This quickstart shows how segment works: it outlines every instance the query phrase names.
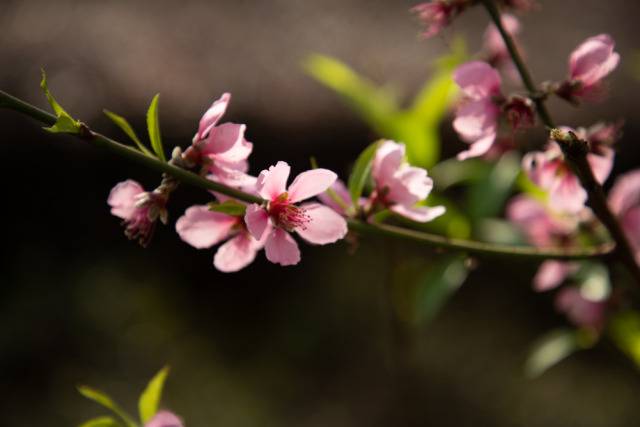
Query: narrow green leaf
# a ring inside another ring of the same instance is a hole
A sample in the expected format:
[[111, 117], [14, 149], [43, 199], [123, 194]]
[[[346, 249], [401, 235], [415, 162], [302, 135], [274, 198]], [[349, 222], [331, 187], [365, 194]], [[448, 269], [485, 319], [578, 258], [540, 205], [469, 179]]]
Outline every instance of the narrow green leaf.
[[222, 203], [209, 203], [208, 206], [210, 211], [218, 212], [234, 216], [244, 216], [246, 209], [246, 205], [233, 200], [228, 200]]
[[578, 331], [571, 329], [556, 329], [542, 336], [534, 345], [525, 363], [525, 373], [529, 378], [534, 378], [539, 376], [569, 356], [582, 348], [579, 338]]
[[348, 181], [348, 187], [352, 200], [354, 206], [358, 206], [358, 203], [361, 196], [370, 173], [373, 160], [380, 141], [378, 141], [365, 148], [358, 157], [354, 165], [354, 167]]
[[164, 152], [160, 130], [158, 112], [159, 94], [156, 94], [151, 103], [147, 113], [147, 122], [148, 132], [152, 148], [156, 154], [162, 161], [166, 161], [166, 157]]
[[126, 133], [129, 138], [133, 141], [142, 152], [149, 156], [153, 156], [153, 153], [147, 148], [146, 148], [133, 129], [127, 120], [123, 117], [115, 113], [105, 109], [103, 111], [106, 116], [111, 119], [113, 123]]
[[446, 256], [434, 263], [422, 277], [419, 281], [417, 298], [416, 299], [417, 319], [421, 322], [428, 322], [434, 319], [451, 297], [461, 286], [468, 276], [469, 271], [466, 262], [466, 255], [462, 254], [458, 254], [450, 256]]
[[105, 393], [87, 386], [78, 386], [78, 390], [81, 395], [110, 410], [124, 421], [126, 426], [131, 427], [137, 427], [137, 425], [127, 413]]
[[169, 367], [165, 366], [152, 378], [141, 395], [139, 401], [139, 414], [142, 424], [147, 423], [157, 412], [161, 398], [164, 384], [169, 373]]
[[42, 75], [42, 79], [40, 85], [45, 94], [49, 103], [53, 109], [57, 119], [55, 124], [49, 127], [45, 127], [44, 129], [52, 133], [62, 133], [79, 134], [80, 122], [72, 118], [60, 105], [55, 99], [49, 90], [45, 71], [41, 69]]
[[89, 420], [80, 425], [79, 427], [122, 427], [122, 424], [113, 418], [109, 416], [104, 416], [95, 418]]

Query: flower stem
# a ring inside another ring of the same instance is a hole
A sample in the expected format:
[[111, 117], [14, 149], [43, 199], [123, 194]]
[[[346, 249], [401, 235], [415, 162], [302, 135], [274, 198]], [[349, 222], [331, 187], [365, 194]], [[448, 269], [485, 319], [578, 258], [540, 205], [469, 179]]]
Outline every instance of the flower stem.
[[[362, 234], [383, 236], [420, 243], [434, 247], [455, 250], [478, 255], [539, 260], [550, 259], [573, 260], [608, 257], [614, 246], [610, 244], [583, 248], [557, 248], [541, 249], [532, 247], [497, 244], [451, 238], [385, 224], [372, 224], [354, 219], [348, 219], [349, 230]], [[156, 171], [168, 174], [185, 183], [210, 191], [214, 191], [248, 203], [263, 203], [262, 198], [204, 178], [196, 174], [153, 157], [146, 155], [132, 147], [123, 144], [85, 128], [83, 132], [72, 135], [91, 144], [105, 149]], [[47, 125], [52, 125], [57, 120], [55, 116], [8, 94], [0, 90], [0, 108], [7, 108], [24, 114]]]
[[[640, 267], [636, 261], [634, 252], [619, 222], [609, 207], [602, 187], [595, 177], [586, 157], [588, 150], [572, 150], [574, 144], [558, 141], [567, 162], [579, 179], [583, 188], [587, 191], [589, 204], [597, 217], [607, 229], [611, 237], [616, 242], [615, 253], [616, 257], [624, 264], [636, 282], [640, 285]], [[528, 69], [517, 49], [511, 35], [507, 32], [502, 23], [499, 10], [493, 0], [481, 0], [481, 1], [501, 35], [509, 53], [531, 98], [535, 102], [537, 112], [541, 120], [548, 128], [552, 129], [556, 127], [546, 107], [544, 98], [538, 96], [538, 90], [535, 85]]]

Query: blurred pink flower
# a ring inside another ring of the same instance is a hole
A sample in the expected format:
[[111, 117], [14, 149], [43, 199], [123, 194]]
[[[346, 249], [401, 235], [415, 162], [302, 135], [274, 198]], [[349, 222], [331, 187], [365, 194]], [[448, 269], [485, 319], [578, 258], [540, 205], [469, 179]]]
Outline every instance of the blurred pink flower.
[[282, 265], [296, 265], [300, 260], [300, 252], [296, 242], [289, 233], [295, 231], [308, 242], [321, 245], [336, 242], [347, 234], [347, 225], [345, 219], [332, 209], [319, 203], [295, 204], [326, 191], [335, 181], [337, 177], [335, 173], [326, 169], [314, 169], [299, 174], [287, 189], [286, 185], [290, 172], [290, 165], [281, 161], [274, 166], [262, 171], [258, 177], [256, 191], [267, 203], [265, 207], [256, 204], [248, 205], [245, 216], [245, 222], [249, 231], [257, 241], [266, 237], [265, 248], [267, 260]]
[[126, 180], [113, 187], [109, 194], [107, 203], [111, 206], [111, 214], [122, 219], [125, 227], [125, 235], [132, 240], [137, 240], [141, 246], [146, 247], [150, 241], [154, 231], [156, 222], [159, 218], [163, 223], [167, 223], [167, 212], [165, 206], [167, 201], [165, 196], [158, 192], [146, 192], [140, 184], [133, 180]]
[[[487, 28], [484, 34], [483, 48], [488, 57], [488, 63], [497, 68], [501, 67], [508, 64], [512, 65], [511, 57], [500, 33], [495, 24], [491, 23]], [[504, 28], [513, 38], [519, 33], [521, 28], [519, 20], [513, 15], [505, 13], [501, 15], [501, 20]]]
[[216, 180], [229, 185], [242, 184], [248, 179], [246, 172], [248, 168], [247, 160], [252, 151], [253, 145], [245, 139], [246, 125], [242, 124], [229, 123], [217, 124], [225, 113], [231, 97], [230, 93], [224, 93], [219, 99], [214, 102], [201, 118], [197, 132], [193, 139], [193, 144], [184, 154], [185, 158], [195, 164], [204, 166], [211, 176]]
[[184, 425], [181, 419], [171, 412], [164, 410], [160, 410], [162, 411], [157, 412], [155, 416], [144, 425], [144, 427], [183, 427]]
[[432, 1], [421, 3], [412, 8], [411, 12], [416, 13], [423, 24], [425, 28], [422, 34], [423, 38], [430, 38], [437, 34], [443, 29], [450, 24], [453, 19], [463, 11], [469, 4], [469, 0], [432, 0]]
[[187, 209], [184, 215], [179, 218], [176, 223], [176, 230], [183, 241], [198, 249], [209, 248], [225, 240], [228, 240], [218, 248], [214, 257], [213, 263], [216, 268], [223, 272], [235, 272], [247, 266], [254, 260], [257, 253], [264, 245], [264, 241], [256, 241], [247, 230], [242, 216], [234, 216], [219, 212], [211, 211], [207, 205], [195, 205]]
[[[544, 190], [549, 192], [550, 204], [556, 210], [574, 213], [579, 212], [584, 206], [587, 200], [587, 194], [565, 160], [560, 147], [556, 142], [550, 140], [545, 151], [529, 152], [523, 158], [523, 167], [532, 181]], [[613, 144], [615, 138], [609, 139], [604, 137], [614, 133], [611, 127], [617, 125], [604, 125], [600, 124], [588, 129], [580, 128], [575, 131], [566, 127], [562, 129], [574, 132], [578, 138], [588, 141], [590, 146], [590, 151], [587, 155], [587, 160], [597, 181], [601, 184], [605, 182], [612, 170], [615, 152], [610, 145]]]
[[405, 145], [387, 140], [378, 147], [372, 165], [372, 175], [375, 182], [376, 188], [372, 198], [375, 202], [383, 205], [398, 214], [419, 222], [428, 222], [443, 214], [446, 209], [442, 206], [431, 207], [415, 205], [428, 197], [433, 187], [433, 180], [428, 177], [425, 169], [411, 166], [404, 161], [405, 155]]
[[[530, 244], [541, 248], [555, 246], [569, 246], [575, 243], [575, 239], [579, 224], [578, 219], [575, 215], [565, 215], [554, 211], [538, 200], [525, 195], [518, 195], [511, 200], [507, 206], [506, 215], [509, 220], [518, 226]], [[534, 290], [543, 291], [552, 289], [558, 286], [571, 274], [577, 271], [578, 265], [574, 263], [549, 260], [542, 263], [533, 281]]]
[[569, 79], [561, 85], [556, 93], [560, 96], [569, 100], [575, 102], [581, 99], [594, 100], [600, 97], [602, 90], [602, 80], [617, 67], [620, 60], [620, 55], [614, 51], [615, 44], [612, 38], [607, 34], [601, 34], [587, 39], [572, 52], [569, 59]]
[[607, 301], [593, 301], [588, 299], [583, 296], [579, 288], [571, 286], [567, 286], [557, 292], [555, 301], [556, 309], [566, 315], [569, 320], [577, 326], [583, 327], [587, 327], [599, 330], [603, 328], [606, 318]]
[[615, 183], [609, 194], [609, 204], [612, 210], [619, 218], [623, 229], [625, 233], [636, 253], [636, 258], [640, 263], [640, 170], [635, 170], [619, 177]]
[[[328, 190], [322, 193], [317, 196], [320, 201], [338, 213], [343, 216], [348, 216], [350, 212], [349, 211], [353, 206], [352, 198], [348, 190], [343, 181], [336, 179], [336, 181], [328, 188], [333, 191], [333, 195], [339, 200], [336, 200], [330, 195]], [[361, 199], [363, 203], [365, 199]]]
[[453, 125], [460, 138], [471, 145], [469, 149], [458, 154], [459, 160], [480, 156], [488, 152], [496, 138], [498, 121], [500, 110], [496, 100], [502, 98], [500, 90], [501, 80], [498, 72], [484, 61], [472, 61], [462, 65], [455, 70], [453, 78], [462, 91], [464, 98], [462, 105], [457, 109]]

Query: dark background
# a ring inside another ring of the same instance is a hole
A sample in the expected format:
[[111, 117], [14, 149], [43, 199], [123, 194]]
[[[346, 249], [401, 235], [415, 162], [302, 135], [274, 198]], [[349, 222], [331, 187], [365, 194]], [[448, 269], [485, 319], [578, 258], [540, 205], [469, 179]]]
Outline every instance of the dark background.
[[[628, 426], [639, 418], [640, 377], [632, 364], [607, 343], [568, 359], [535, 381], [524, 377], [522, 365], [533, 339], [566, 322], [553, 311], [551, 296], [534, 294], [528, 285], [537, 265], [524, 263], [481, 263], [434, 323], [412, 331], [412, 345], [398, 345], [385, 302], [385, 281], [389, 273], [389, 250], [433, 257], [432, 252], [370, 240], [351, 255], [344, 243], [325, 248], [304, 247], [302, 264], [284, 269], [268, 263], [260, 253], [256, 262], [239, 274], [221, 274], [211, 267], [212, 250], [197, 251], [179, 240], [172, 225], [159, 228], [152, 245], [145, 251], [124, 238], [118, 220], [109, 214], [105, 199], [114, 183], [130, 177], [151, 188], [160, 177], [68, 137], [48, 135], [36, 123], [13, 112], [0, 111], [3, 255], [0, 259], [0, 410], [3, 426], [71, 426], [104, 412], [73, 389], [82, 382], [105, 390], [133, 412], [143, 384], [166, 362], [173, 367], [163, 404], [185, 417], [188, 426], [389, 426], [393, 425], [476, 426]], [[311, 52], [335, 55], [378, 82], [389, 82], [409, 97], [425, 80], [429, 63], [448, 48], [453, 32], [423, 43], [417, 36], [420, 27], [408, 12], [411, 2], [347, 0], [311, 1], [55, 1], [5, 1], [0, 2], [0, 88], [40, 106], [47, 105], [38, 88], [40, 67], [47, 69], [51, 89], [67, 110], [99, 130], [119, 138], [123, 135], [101, 116], [102, 107], [124, 114], [142, 134], [145, 110], [153, 94], [161, 92], [161, 124], [166, 146], [189, 144], [203, 110], [225, 90], [234, 94], [226, 120], [245, 123], [255, 148], [251, 161], [253, 174], [279, 159], [293, 164], [295, 173], [305, 169], [311, 154], [344, 177], [354, 156], [375, 137], [337, 97], [301, 72], [300, 61]], [[606, 102], [580, 110], [557, 103], [550, 104], [559, 121], [576, 127], [596, 120], [626, 118], [625, 135], [620, 144], [616, 173], [637, 166], [639, 71], [637, 32], [638, 2], [618, 1], [540, 1], [542, 8], [524, 17], [522, 40], [538, 81], [565, 76], [567, 54], [588, 35], [612, 33], [623, 59], [611, 82], [611, 96]], [[487, 21], [480, 9], [468, 12], [454, 26], [475, 50]], [[189, 204], [207, 202], [207, 194], [184, 187], [169, 208], [174, 221]], [[460, 149], [447, 121], [443, 126], [445, 152], [450, 155]]]

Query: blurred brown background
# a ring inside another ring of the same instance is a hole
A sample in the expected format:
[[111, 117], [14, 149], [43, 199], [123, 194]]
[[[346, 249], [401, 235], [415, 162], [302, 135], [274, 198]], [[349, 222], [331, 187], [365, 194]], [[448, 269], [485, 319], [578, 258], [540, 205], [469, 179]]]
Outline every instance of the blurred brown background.
[[[86, 383], [105, 390], [134, 412], [137, 394], [151, 375], [167, 362], [173, 367], [163, 403], [185, 417], [188, 426], [394, 426], [398, 425], [471, 426], [630, 426], [639, 416], [640, 377], [632, 365], [606, 343], [587, 353], [577, 354], [534, 381], [523, 377], [522, 364], [533, 339], [565, 321], [553, 312], [551, 297], [532, 293], [528, 284], [536, 265], [481, 263], [438, 318], [427, 327], [414, 330], [409, 366], [400, 367], [383, 295], [388, 268], [385, 242], [368, 241], [352, 256], [342, 244], [326, 248], [303, 247], [303, 264], [285, 269], [267, 263], [263, 257], [241, 273], [225, 276], [211, 267], [212, 251], [198, 251], [180, 242], [171, 226], [159, 229], [152, 246], [144, 251], [125, 239], [116, 219], [108, 214], [105, 197], [116, 182], [131, 177], [152, 187], [159, 177], [125, 161], [67, 138], [48, 135], [35, 123], [12, 112], [0, 111], [3, 198], [4, 254], [0, 261], [0, 410], [3, 426], [72, 426], [104, 411], [75, 393], [75, 384]], [[40, 67], [46, 68], [53, 93], [69, 112], [119, 139], [122, 135], [100, 115], [104, 107], [129, 117], [137, 129], [144, 130], [144, 112], [153, 94], [161, 92], [161, 123], [166, 146], [187, 145], [205, 108], [225, 90], [234, 93], [227, 119], [248, 124], [249, 139], [254, 142], [253, 173], [279, 159], [291, 162], [297, 172], [305, 169], [311, 154], [344, 176], [353, 158], [375, 135], [332, 93], [301, 72], [300, 61], [309, 53], [333, 54], [377, 82], [389, 82], [409, 97], [426, 79], [429, 62], [446, 51], [455, 30], [465, 35], [473, 52], [488, 21], [480, 8], [469, 11], [443, 36], [426, 42], [418, 40], [419, 25], [408, 11], [414, 2], [346, 0], [304, 1], [2, 1], [0, 5], [0, 88], [41, 106], [47, 105], [38, 87]], [[611, 96], [606, 102], [579, 110], [555, 102], [551, 105], [563, 124], [587, 125], [598, 119], [627, 119], [616, 172], [638, 166], [638, 32], [639, 2], [619, 1], [539, 1], [541, 8], [523, 17], [522, 39], [536, 80], [557, 79], [565, 75], [567, 54], [586, 37], [606, 31], [614, 37], [623, 60], [611, 81]], [[170, 209], [175, 220], [189, 204], [207, 202], [207, 194], [185, 188]], [[444, 122], [445, 152], [454, 153], [461, 148]]]

